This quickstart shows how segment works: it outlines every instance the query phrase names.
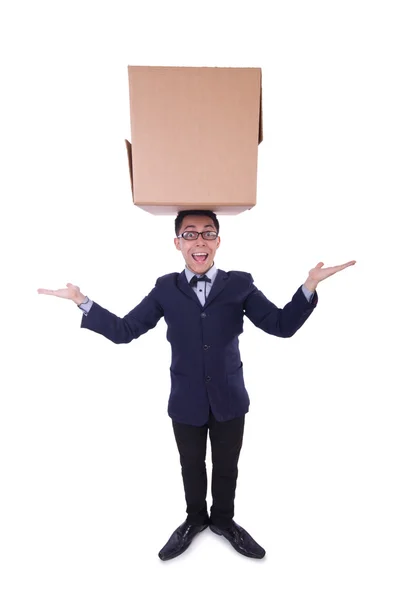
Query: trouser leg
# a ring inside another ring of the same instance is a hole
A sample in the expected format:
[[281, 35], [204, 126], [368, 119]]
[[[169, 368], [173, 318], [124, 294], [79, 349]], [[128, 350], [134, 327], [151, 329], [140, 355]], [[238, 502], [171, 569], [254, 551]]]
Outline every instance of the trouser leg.
[[245, 415], [241, 417], [225, 422], [217, 422], [211, 413], [209, 423], [209, 433], [211, 442], [213, 471], [212, 469], [212, 486], [211, 484], [213, 503], [211, 509], [211, 521], [220, 527], [225, 527], [232, 521], [234, 514], [234, 503], [238, 472], [238, 462], [243, 440]]
[[207, 440], [208, 424], [200, 427], [173, 422], [173, 429], [179, 453], [186, 503], [187, 521], [193, 524], [200, 524], [205, 523], [208, 519], [207, 505], [206, 501], [207, 489], [207, 477], [205, 460]]

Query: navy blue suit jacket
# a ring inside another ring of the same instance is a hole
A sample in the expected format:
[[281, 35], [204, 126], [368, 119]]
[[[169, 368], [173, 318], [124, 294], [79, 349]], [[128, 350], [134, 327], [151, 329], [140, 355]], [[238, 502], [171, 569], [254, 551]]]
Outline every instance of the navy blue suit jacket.
[[300, 286], [290, 301], [281, 309], [271, 302], [255, 287], [251, 274], [238, 271], [225, 272], [219, 269], [206, 303], [202, 306], [196, 294], [188, 284], [185, 273], [171, 273], [158, 278], [154, 288], [135, 308], [122, 318], [115, 315], [94, 302], [87, 315], [83, 315], [81, 326], [98, 333], [117, 344], [129, 343], [154, 327], [163, 316], [167, 325], [167, 338], [171, 345], [172, 357], [170, 372], [171, 380], [171, 390], [168, 403], [168, 415], [177, 422], [200, 426], [207, 422], [210, 408], [218, 421], [227, 421], [247, 413], [250, 401], [245, 387], [238, 338], [243, 331], [243, 320], [246, 315], [257, 327], [270, 334], [280, 337], [291, 337], [305, 322], [317, 304], [318, 300], [317, 291], [309, 304]]

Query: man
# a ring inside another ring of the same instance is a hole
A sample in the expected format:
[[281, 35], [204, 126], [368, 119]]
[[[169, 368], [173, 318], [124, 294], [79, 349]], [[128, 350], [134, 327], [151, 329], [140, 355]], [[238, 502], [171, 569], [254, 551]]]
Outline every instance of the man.
[[[53, 290], [39, 289], [38, 292], [73, 300], [83, 312], [81, 327], [97, 332], [115, 343], [128, 343], [154, 327], [163, 316], [168, 326], [167, 337], [172, 349], [171, 376], [171, 390], [168, 407], [179, 452], [187, 509], [187, 518], [174, 532], [159, 553], [161, 560], [172, 559], [186, 550], [195, 536], [209, 526], [214, 533], [225, 537], [238, 552], [252, 558], [264, 558], [265, 550], [233, 519], [239, 455], [242, 446], [245, 415], [248, 411], [249, 398], [245, 388], [238, 339], [243, 330], [243, 319], [246, 315], [257, 327], [270, 334], [280, 337], [290, 337], [304, 324], [318, 303], [316, 288], [320, 281], [356, 262], [352, 261], [339, 266], [324, 269], [321, 262], [309, 271], [309, 277], [283, 309], [277, 308], [255, 286], [250, 273], [235, 271], [225, 272], [215, 267], [214, 258], [220, 243], [218, 218], [211, 210], [180, 211], [175, 220], [175, 245], [185, 259], [185, 269], [180, 273], [171, 273], [158, 278], [155, 286], [139, 305], [121, 319], [82, 294], [78, 286], [68, 283], [66, 289]], [[211, 443], [213, 468], [211, 489], [213, 501], [209, 516], [207, 509], [206, 443], [208, 431]]]

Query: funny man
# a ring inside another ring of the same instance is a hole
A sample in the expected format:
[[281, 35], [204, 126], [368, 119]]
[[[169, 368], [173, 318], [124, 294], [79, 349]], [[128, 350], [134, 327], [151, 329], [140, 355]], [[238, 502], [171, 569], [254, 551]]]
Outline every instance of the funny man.
[[[116, 344], [128, 343], [155, 327], [163, 316], [167, 325], [167, 338], [171, 345], [171, 386], [168, 409], [179, 454], [186, 502], [187, 518], [173, 533], [158, 555], [163, 560], [175, 558], [187, 549], [195, 536], [208, 527], [215, 533], [226, 538], [237, 552], [251, 558], [264, 558], [265, 550], [233, 519], [239, 457], [243, 439], [245, 418], [250, 402], [245, 386], [238, 339], [243, 330], [244, 317], [268, 334], [286, 338], [295, 334], [312, 313], [318, 302], [316, 287], [322, 280], [352, 265], [357, 261], [326, 268], [322, 262], [311, 269], [306, 280], [296, 291], [284, 308], [278, 308], [256, 287], [250, 273], [239, 271], [225, 272], [215, 266], [215, 256], [220, 243], [218, 218], [211, 210], [190, 210], [177, 213], [174, 244], [183, 257], [185, 266], [182, 272], [165, 274], [157, 279], [155, 286], [141, 302], [121, 319], [83, 294], [78, 286], [68, 283], [65, 289], [51, 290], [39, 288], [37, 292], [72, 300], [82, 312], [81, 327], [102, 335]], [[211, 486], [212, 504], [208, 512], [207, 503], [206, 447], [208, 434], [210, 439], [213, 465]]]

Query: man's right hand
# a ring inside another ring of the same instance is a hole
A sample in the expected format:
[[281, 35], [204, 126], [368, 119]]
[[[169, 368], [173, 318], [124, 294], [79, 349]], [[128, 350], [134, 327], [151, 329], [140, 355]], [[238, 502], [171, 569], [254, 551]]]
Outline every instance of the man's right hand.
[[80, 292], [80, 288], [72, 283], [67, 283], [67, 288], [65, 289], [52, 290], [40, 288], [36, 291], [40, 294], [44, 294], [56, 296], [62, 298], [71, 300], [77, 304], [81, 304], [85, 300], [86, 296]]

